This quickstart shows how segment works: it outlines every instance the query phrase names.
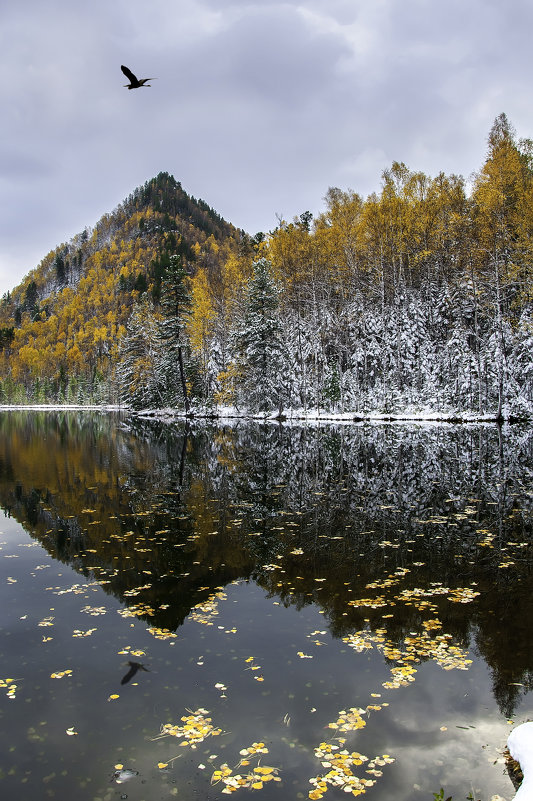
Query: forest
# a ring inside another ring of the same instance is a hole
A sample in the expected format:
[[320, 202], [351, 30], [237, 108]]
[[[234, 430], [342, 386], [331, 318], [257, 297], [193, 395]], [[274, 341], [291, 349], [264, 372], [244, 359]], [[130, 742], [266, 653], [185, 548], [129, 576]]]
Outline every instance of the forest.
[[396, 161], [383, 172], [380, 192], [364, 198], [352, 190], [328, 189], [323, 212], [314, 217], [308, 210], [289, 222], [280, 218], [274, 231], [251, 235], [229, 224], [204, 202], [188, 195], [169, 173], [159, 173], [94, 226], [53, 250], [0, 303], [0, 403], [118, 403], [135, 410], [171, 408], [187, 414], [215, 414], [224, 406], [240, 414], [279, 416], [305, 414], [488, 416], [498, 419], [529, 418], [533, 411], [532, 267], [533, 263], [533, 141], [519, 140], [505, 114], [499, 115], [490, 129], [484, 165], [468, 179], [455, 175], [428, 176]]

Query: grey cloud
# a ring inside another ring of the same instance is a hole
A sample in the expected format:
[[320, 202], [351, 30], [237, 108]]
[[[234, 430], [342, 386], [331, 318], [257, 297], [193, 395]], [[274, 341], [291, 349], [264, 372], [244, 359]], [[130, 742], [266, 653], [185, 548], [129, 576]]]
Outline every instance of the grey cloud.
[[[496, 115], [505, 110], [520, 136], [532, 136], [529, 41], [533, 12], [529, 0], [512, 0], [507, 5], [493, 0], [452, 0], [444, 5], [428, 0], [300, 0], [293, 2], [230, 0], [170, 0], [73, 3], [69, 0], [31, 1], [6, 7], [0, 32], [4, 80], [0, 85], [0, 205], [9, 211], [0, 219], [0, 271], [0, 293], [15, 285], [34, 264], [27, 263], [97, 219], [160, 169], [173, 173], [189, 193], [202, 197], [230, 221], [252, 232], [275, 227], [277, 212], [289, 218], [305, 210], [320, 211], [329, 184], [357, 190], [364, 195], [380, 187], [380, 173], [395, 159], [433, 175], [441, 170], [467, 175], [482, 165], [487, 133]], [[158, 77], [150, 89], [127, 92], [119, 64], [128, 64], [137, 74]]]

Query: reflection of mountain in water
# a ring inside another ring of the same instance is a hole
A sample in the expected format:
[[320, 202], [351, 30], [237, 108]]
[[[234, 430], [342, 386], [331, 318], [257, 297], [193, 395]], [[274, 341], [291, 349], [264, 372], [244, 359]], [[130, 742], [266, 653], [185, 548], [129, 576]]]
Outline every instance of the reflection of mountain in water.
[[[361, 628], [383, 626], [384, 607], [348, 606], [350, 599], [370, 596], [395, 601], [395, 593], [439, 582], [451, 588], [475, 585], [481, 593], [475, 604], [454, 604], [453, 617], [444, 603], [435, 599], [444, 630], [465, 647], [472, 638], [492, 671], [495, 695], [504, 713], [511, 714], [518, 694], [533, 685], [533, 635], [527, 626], [533, 612], [531, 596], [532, 433], [488, 427], [365, 426], [308, 428], [244, 425], [231, 428], [168, 426], [96, 415], [15, 413], [0, 417], [0, 501], [54, 556], [99, 581], [125, 604], [141, 604], [150, 609], [150, 623], [174, 630], [197, 604], [235, 578], [253, 579], [284, 603], [300, 606], [313, 602], [323, 607], [333, 633], [339, 636]], [[393, 617], [387, 620], [388, 637], [398, 642], [421, 625], [417, 607], [395, 602]], [[400, 570], [402, 582], [386, 580]]]

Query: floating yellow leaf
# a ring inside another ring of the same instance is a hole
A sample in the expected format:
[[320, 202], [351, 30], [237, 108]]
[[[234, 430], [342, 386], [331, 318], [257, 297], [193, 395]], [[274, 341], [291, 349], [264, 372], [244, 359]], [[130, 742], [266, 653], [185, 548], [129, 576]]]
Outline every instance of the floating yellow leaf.
[[72, 670], [70, 669], [69, 669], [61, 671], [53, 672], [50, 677], [55, 679], [59, 679], [68, 676], [72, 675]]
[[73, 637], [86, 637], [90, 636], [98, 629], [94, 628], [85, 631], [77, 629], [73, 631]]
[[157, 639], [162, 640], [173, 639], [177, 638], [177, 634], [167, 629], [163, 628], [153, 627], [149, 627], [148, 632], [153, 635]]
[[178, 725], [167, 723], [161, 726], [160, 734], [154, 740], [169, 736], [183, 739], [179, 746], [189, 746], [193, 748], [209, 736], [216, 736], [222, 734], [222, 730], [214, 727], [206, 709], [200, 708], [190, 714], [181, 718], [183, 725]]
[[[234, 773], [235, 770], [243, 767], [247, 767], [251, 764], [249, 759], [241, 759], [233, 769], [229, 767], [227, 763], [222, 764], [219, 769], [214, 771], [211, 778], [211, 783], [216, 784], [222, 782], [225, 786], [221, 792], [225, 794], [231, 794], [240, 788], [255, 789], [262, 789], [265, 783], [272, 781], [281, 781], [278, 775], [278, 769], [270, 766], [262, 766], [258, 765], [245, 773]], [[257, 742], [239, 752], [241, 756], [253, 756], [268, 752], [264, 742]]]
[[92, 616], [97, 616], [106, 614], [106, 610], [105, 607], [94, 607], [87, 605], [81, 609], [81, 611]]
[[[365, 793], [367, 788], [375, 783], [374, 779], [359, 778], [353, 771], [353, 766], [359, 766], [368, 761], [367, 757], [357, 752], [351, 753], [344, 749], [340, 750], [338, 745], [330, 743], [321, 743], [315, 751], [315, 756], [320, 760], [323, 767], [327, 767], [328, 771], [325, 776], [317, 776], [309, 780], [315, 789], [309, 792], [309, 799], [320, 799], [327, 790], [329, 785], [340, 789], [355, 796]], [[376, 771], [376, 766], [392, 763], [394, 760], [386, 754], [369, 762], [366, 772], [375, 775], [381, 775], [381, 771]], [[345, 741], [340, 737], [339, 741], [342, 745]]]
[[11, 700], [15, 699], [16, 695], [17, 685], [14, 679], [10, 678], [0, 679], [0, 687], [7, 688], [6, 696]]

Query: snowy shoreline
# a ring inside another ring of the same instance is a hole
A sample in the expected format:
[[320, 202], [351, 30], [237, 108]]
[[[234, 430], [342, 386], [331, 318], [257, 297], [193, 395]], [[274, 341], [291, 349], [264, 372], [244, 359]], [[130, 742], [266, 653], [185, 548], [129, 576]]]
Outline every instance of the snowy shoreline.
[[[471, 424], [499, 423], [497, 414], [477, 414], [470, 412], [439, 412], [429, 409], [410, 411], [385, 413], [379, 412], [348, 412], [338, 413], [315, 409], [290, 409], [282, 412], [254, 413], [231, 406], [222, 406], [214, 408], [198, 408], [186, 414], [184, 410], [170, 408], [134, 410], [126, 406], [115, 404], [20, 404], [0, 404], [0, 411], [83, 411], [120, 412], [145, 419], [155, 419], [168, 422], [187, 419], [212, 421], [251, 420], [258, 422], [303, 423], [314, 423], [319, 422], [345, 424], [406, 422], [423, 423]], [[504, 418], [503, 422], [518, 422], [529, 423], [526, 419], [521, 420]]]

